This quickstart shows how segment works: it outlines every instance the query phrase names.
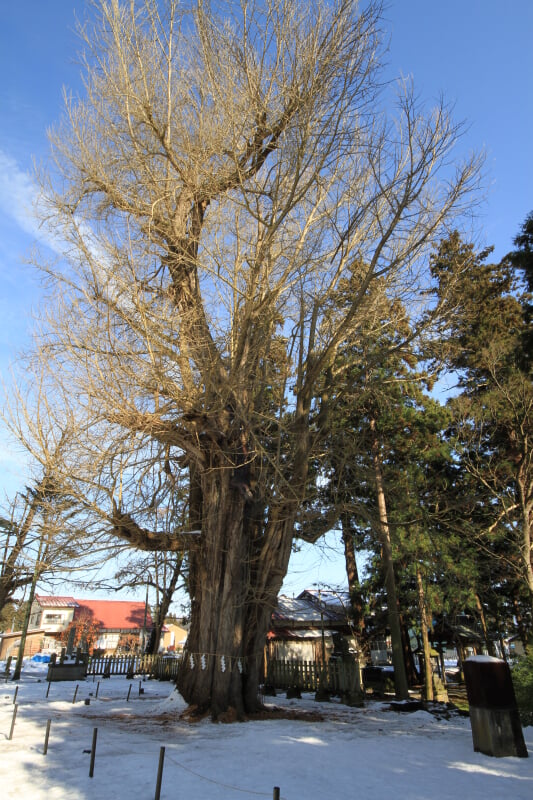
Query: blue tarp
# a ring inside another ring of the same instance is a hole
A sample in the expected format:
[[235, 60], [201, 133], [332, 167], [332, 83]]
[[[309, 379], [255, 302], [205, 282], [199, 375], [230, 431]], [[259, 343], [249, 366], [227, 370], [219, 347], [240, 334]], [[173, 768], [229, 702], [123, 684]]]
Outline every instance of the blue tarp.
[[51, 655], [38, 653], [33, 656], [31, 660], [37, 662], [46, 663], [50, 662], [50, 656]]

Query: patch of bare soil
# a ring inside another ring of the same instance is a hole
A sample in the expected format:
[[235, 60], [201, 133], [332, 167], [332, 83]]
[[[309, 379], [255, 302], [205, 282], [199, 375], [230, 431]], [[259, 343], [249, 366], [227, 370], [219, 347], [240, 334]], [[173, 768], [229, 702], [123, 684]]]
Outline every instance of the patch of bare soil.
[[[146, 716], [132, 712], [116, 712], [108, 714], [87, 713], [80, 715], [93, 720], [113, 720], [119, 722], [135, 723], [140, 720], [145, 723], [165, 725], [174, 723], [178, 720], [188, 722], [192, 724], [210, 718], [210, 712], [201, 713], [196, 705], [191, 705], [180, 713], [170, 711]], [[278, 720], [283, 719], [307, 722], [322, 722], [326, 720], [323, 713], [307, 710], [302, 710], [272, 706], [244, 716], [239, 718], [236, 710], [232, 707], [217, 717], [216, 722], [229, 724], [234, 722]]]
[[[215, 721], [228, 724], [236, 722], [272, 720], [283, 719], [310, 722], [321, 722], [325, 719], [322, 713], [305, 710], [289, 709], [275, 706], [273, 707], [265, 708], [240, 718], [235, 708], [231, 707], [225, 712], [221, 713]], [[189, 707], [179, 715], [179, 719], [193, 723], [210, 717], [209, 713], [199, 713], [197, 707], [193, 705]]]

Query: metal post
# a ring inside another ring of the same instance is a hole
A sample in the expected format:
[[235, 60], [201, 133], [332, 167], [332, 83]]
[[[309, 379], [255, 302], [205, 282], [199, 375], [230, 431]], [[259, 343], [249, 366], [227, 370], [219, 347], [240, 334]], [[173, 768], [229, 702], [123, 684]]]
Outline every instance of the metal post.
[[160, 749], [159, 763], [158, 768], [156, 787], [155, 796], [154, 800], [160, 800], [160, 795], [162, 780], [163, 769], [165, 753], [165, 748], [163, 745]]
[[14, 710], [12, 720], [10, 732], [7, 740], [11, 740], [13, 736], [14, 729], [18, 708], [18, 704], [14, 704]]
[[47, 754], [49, 738], [51, 723], [51, 719], [48, 719], [47, 722], [43, 751], [43, 755]]
[[280, 800], [280, 788], [278, 787], [274, 787], [273, 792], [273, 800]]
[[92, 740], [91, 753], [90, 764], [89, 777], [93, 777], [94, 773], [95, 755], [96, 749], [97, 733], [98, 729], [94, 727]]

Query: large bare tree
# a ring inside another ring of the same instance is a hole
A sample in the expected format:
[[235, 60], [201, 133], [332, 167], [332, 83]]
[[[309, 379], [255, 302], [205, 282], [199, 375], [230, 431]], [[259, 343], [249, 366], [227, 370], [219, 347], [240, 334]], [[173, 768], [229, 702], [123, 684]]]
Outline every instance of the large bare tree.
[[[461, 132], [443, 103], [424, 116], [409, 85], [400, 82], [392, 120], [379, 107], [381, 3], [359, 7], [355, 0], [307, 3], [285, 0], [218, 3], [139, 0], [124, 4], [111, 0], [99, 4], [95, 27], [85, 27], [85, 95], [67, 99], [63, 121], [51, 134], [52, 162], [42, 177], [41, 211], [64, 250], [63, 262], [46, 266], [53, 290], [37, 356], [49, 366], [49, 393], [85, 421], [85, 433], [64, 463], [64, 473], [91, 509], [108, 520], [114, 534], [140, 549], [178, 551], [188, 547], [191, 629], [178, 687], [188, 702], [216, 716], [233, 706], [239, 716], [256, 708], [265, 635], [288, 564], [294, 537], [307, 535], [298, 517], [313, 490], [308, 464], [319, 464], [328, 421], [328, 382], [336, 379], [335, 355], [340, 345], [373, 319], [381, 325], [369, 288], [378, 280], [390, 297], [400, 297], [417, 333], [439, 309], [428, 309], [427, 252], [456, 214], [462, 213], [479, 178], [479, 158], [460, 160], [452, 151]], [[188, 528], [202, 532], [194, 537], [147, 525], [151, 510], [185, 480], [188, 486]], [[336, 309], [336, 291], [349, 278], [355, 288], [349, 304]], [[161, 476], [160, 492], [148, 496], [142, 488], [147, 473]]]

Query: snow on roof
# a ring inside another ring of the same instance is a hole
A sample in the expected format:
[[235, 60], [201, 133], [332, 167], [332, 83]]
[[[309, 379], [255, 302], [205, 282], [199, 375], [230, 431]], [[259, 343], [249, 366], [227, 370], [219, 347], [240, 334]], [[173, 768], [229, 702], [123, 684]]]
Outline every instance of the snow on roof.
[[340, 616], [328, 609], [318, 607], [305, 597], [291, 598], [282, 595], [278, 597], [277, 605], [273, 612], [272, 617], [273, 622], [283, 622], [314, 624], [319, 625], [324, 621], [334, 622], [335, 621], [342, 621]]
[[298, 596], [301, 598], [308, 598], [310, 601], [340, 613], [345, 614], [346, 610], [350, 608], [350, 599], [348, 591], [336, 591], [319, 589], [306, 589]]
[[35, 599], [41, 607], [53, 607], [57, 608], [62, 607], [72, 607], [76, 608], [78, 606], [78, 602], [71, 596], [48, 596], [36, 595]]
[[309, 602], [304, 599], [296, 598], [291, 598], [282, 595], [278, 597], [277, 604], [273, 612], [272, 617], [273, 621], [285, 622], [287, 621], [313, 623], [320, 624], [322, 617], [319, 609], [313, 607]]
[[92, 600], [78, 600], [75, 617], [88, 613], [104, 629], [111, 630], [138, 630], [144, 627], [151, 628], [153, 623], [150, 611], [146, 610], [145, 603], [141, 601]]
[[276, 629], [278, 630], [269, 632], [268, 637], [270, 640], [278, 638], [286, 639], [309, 640], [314, 640], [321, 639], [323, 633], [325, 638], [333, 637], [337, 631], [326, 629], [322, 632], [322, 629]]
[[307, 589], [300, 594], [298, 599], [304, 600], [324, 614], [325, 618], [338, 623], [346, 624], [350, 615], [350, 602], [349, 593], [345, 591], [335, 591]]

